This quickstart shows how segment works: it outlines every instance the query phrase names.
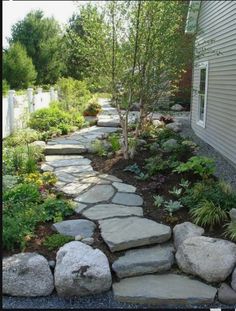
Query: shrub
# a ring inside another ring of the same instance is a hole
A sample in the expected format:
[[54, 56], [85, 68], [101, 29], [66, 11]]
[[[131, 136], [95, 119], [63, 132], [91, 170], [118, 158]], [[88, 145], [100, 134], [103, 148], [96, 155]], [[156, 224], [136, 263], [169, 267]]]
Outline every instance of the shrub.
[[107, 152], [101, 140], [97, 139], [94, 141], [93, 141], [91, 145], [92, 151], [100, 156], [106, 156], [107, 154]]
[[172, 123], [173, 121], [173, 117], [169, 115], [163, 115], [161, 116], [160, 116], [159, 120], [162, 121], [166, 124]]
[[31, 173], [37, 171], [37, 162], [43, 159], [43, 154], [42, 150], [39, 146], [19, 145], [15, 147], [8, 147], [3, 148], [3, 173], [6, 174], [12, 174], [10, 175], [18, 174]]
[[7, 137], [4, 141], [4, 146], [13, 147], [24, 144], [33, 142], [40, 139], [40, 134], [35, 130], [28, 128], [26, 129], [24, 129], [18, 130], [11, 135]]
[[226, 237], [230, 238], [231, 240], [236, 242], [236, 222], [230, 222], [226, 224], [226, 228], [225, 233], [224, 233]]
[[72, 118], [70, 114], [61, 110], [57, 108], [53, 108], [49, 107], [50, 108], [43, 108], [38, 110], [31, 114], [29, 122], [29, 126], [34, 129], [40, 131], [47, 131], [51, 129], [53, 127], [59, 128], [60, 130], [60, 125], [63, 124], [72, 125]]
[[181, 198], [181, 202], [190, 209], [198, 207], [201, 207], [201, 203], [206, 200], [214, 203], [214, 205], [219, 206], [222, 210], [228, 211], [236, 206], [236, 193], [232, 191], [229, 192], [228, 189], [229, 187], [222, 186], [222, 182], [216, 182], [210, 179], [209, 180], [202, 182], [195, 183], [192, 188], [185, 189], [185, 195]]
[[45, 216], [44, 212], [38, 204], [34, 203], [11, 202], [6, 205], [6, 207], [4, 203], [3, 214], [3, 245], [6, 250], [14, 250], [15, 247], [19, 247], [22, 251], [26, 245], [27, 241], [34, 235], [34, 231], [37, 224], [38, 223], [45, 220]]
[[175, 172], [180, 173], [184, 172], [191, 171], [196, 174], [198, 174], [203, 178], [207, 178], [215, 172], [215, 164], [214, 160], [204, 156], [192, 156], [186, 163], [182, 163], [172, 171]]
[[79, 81], [69, 77], [69, 78], [60, 78], [57, 84], [59, 88], [60, 102], [60, 108], [64, 110], [69, 111], [74, 108], [78, 111], [82, 113], [86, 108], [90, 99], [91, 99], [91, 94], [89, 90], [85, 81]]
[[17, 176], [9, 175], [3, 175], [3, 191], [6, 191], [12, 188], [16, 185], [18, 181], [18, 177]]
[[10, 89], [10, 87], [7, 81], [5, 80], [7, 79], [3, 79], [2, 82], [2, 94], [3, 96], [7, 95], [7, 94]]
[[59, 234], [53, 234], [53, 235], [46, 237], [45, 242], [44, 240], [43, 244], [48, 250], [52, 251], [57, 249], [61, 247], [65, 244], [74, 240], [74, 238], [67, 236], [66, 236]]
[[46, 172], [42, 173], [36, 172], [37, 173], [32, 173], [24, 177], [24, 181], [27, 183], [33, 183], [37, 185], [39, 187], [49, 188], [51, 186], [55, 185], [56, 181], [57, 183], [57, 178], [55, 174], [51, 172]]
[[164, 171], [168, 169], [171, 169], [179, 165], [179, 162], [174, 159], [171, 157], [170, 156], [168, 160], [161, 159], [163, 158], [159, 155], [157, 155], [147, 159], [145, 162], [146, 162], [145, 168], [150, 176], [155, 175], [156, 173]]
[[121, 148], [120, 139], [120, 135], [116, 133], [112, 133], [114, 134], [110, 134], [108, 138], [108, 142], [111, 144], [112, 149], [114, 152], [120, 150]]
[[14, 203], [18, 203], [18, 202], [26, 204], [27, 203], [36, 203], [40, 201], [40, 193], [38, 188], [35, 184], [31, 184], [24, 183], [20, 184], [19, 184], [14, 187], [3, 193], [3, 201], [7, 203], [7, 202]]
[[201, 205], [196, 208], [192, 209], [190, 213], [195, 224], [205, 227], [210, 227], [211, 231], [216, 225], [220, 225], [225, 221], [227, 220], [228, 216], [226, 211], [222, 209], [219, 204], [218, 206], [211, 201], [205, 200], [201, 202]]
[[72, 204], [72, 202], [60, 199], [52, 198], [48, 197], [41, 206], [41, 208], [45, 211], [46, 215], [46, 219], [47, 221], [52, 220], [55, 222], [61, 221], [64, 217], [72, 215], [74, 212], [74, 207]]

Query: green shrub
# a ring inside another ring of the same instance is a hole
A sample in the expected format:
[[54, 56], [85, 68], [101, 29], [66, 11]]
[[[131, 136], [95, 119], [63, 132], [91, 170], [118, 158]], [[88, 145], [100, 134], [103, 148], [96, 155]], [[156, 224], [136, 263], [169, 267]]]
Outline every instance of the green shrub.
[[114, 152], [120, 150], [121, 148], [120, 139], [120, 135], [116, 133], [112, 133], [114, 134], [110, 134], [108, 138], [108, 142], [111, 144], [112, 149]]
[[74, 207], [72, 203], [72, 202], [60, 199], [52, 198], [47, 198], [41, 206], [41, 208], [45, 211], [46, 215], [46, 219], [47, 221], [52, 220], [55, 222], [59, 222], [59, 221], [63, 220], [64, 217], [72, 215], [74, 212]]
[[79, 81], [69, 77], [69, 78], [60, 78], [57, 84], [59, 88], [60, 102], [60, 108], [64, 110], [69, 111], [74, 108], [78, 111], [82, 113], [86, 108], [88, 105], [88, 103], [91, 98], [91, 94], [89, 90], [85, 81]]
[[226, 211], [222, 209], [219, 204], [218, 206], [211, 201], [205, 200], [201, 202], [200, 206], [191, 210], [190, 213], [193, 219], [193, 222], [198, 225], [205, 227], [209, 227], [211, 231], [215, 226], [220, 225], [229, 218]]
[[22, 251], [26, 245], [28, 240], [33, 237], [35, 228], [38, 223], [45, 220], [45, 214], [41, 207], [35, 203], [9, 202], [6, 206], [4, 203], [3, 214], [3, 245], [4, 249], [8, 250], [12, 250], [19, 247]]
[[60, 124], [65, 124], [72, 125], [72, 118], [70, 114], [61, 110], [57, 108], [53, 108], [49, 107], [51, 108], [43, 108], [38, 110], [31, 114], [29, 122], [29, 126], [34, 129], [40, 131], [47, 131], [51, 129], [53, 127], [59, 128], [60, 130]]
[[181, 173], [191, 171], [196, 174], [198, 174], [203, 178], [207, 178], [213, 174], [214, 174], [215, 170], [215, 163], [213, 159], [203, 156], [192, 156], [186, 163], [182, 163], [172, 171], [174, 172]]
[[9, 175], [3, 175], [3, 191], [6, 191], [12, 188], [16, 185], [18, 181], [18, 177], [17, 176]]
[[201, 207], [201, 203], [206, 200], [214, 203], [214, 205], [219, 206], [222, 210], [228, 211], [236, 206], [236, 193], [231, 190], [229, 193], [229, 187], [225, 187], [225, 185], [222, 185], [222, 182], [216, 182], [210, 179], [202, 182], [195, 183], [192, 188], [185, 189], [185, 195], [181, 198], [181, 202], [190, 209], [198, 207]]
[[33, 142], [40, 139], [40, 134], [35, 130], [27, 128], [28, 129], [24, 129], [18, 130], [11, 135], [7, 137], [4, 141], [4, 146], [13, 147], [24, 144]]
[[231, 239], [231, 240], [236, 242], [236, 222], [230, 222], [226, 224], [226, 228], [225, 233], [224, 233], [226, 237]]
[[43, 244], [48, 250], [52, 251], [57, 249], [61, 247], [65, 244], [74, 240], [74, 238], [67, 236], [66, 236], [59, 234], [54, 234], [52, 235], [47, 237], [43, 243]]
[[97, 139], [94, 141], [93, 141], [91, 145], [92, 151], [100, 156], [106, 156], [107, 154], [107, 152], [101, 140]]
[[175, 167], [180, 163], [171, 157], [170, 156], [168, 160], [161, 159], [163, 158], [159, 155], [157, 155], [146, 159], [145, 163], [146, 162], [145, 168], [150, 176], [154, 175], [159, 172], [164, 171], [168, 169], [171, 169]]
[[7, 79], [3, 79], [2, 82], [2, 94], [3, 96], [7, 95], [7, 94], [10, 89], [10, 87], [7, 81], [5, 80]]
[[41, 197], [40, 194], [38, 187], [34, 184], [22, 183], [23, 184], [19, 184], [3, 193], [3, 199], [4, 203], [9, 203], [7, 202], [14, 203], [18, 203], [18, 202], [26, 204], [27, 203], [35, 203], [39, 202]]
[[44, 157], [42, 149], [38, 146], [20, 145], [15, 146], [17, 147], [4, 147], [3, 150], [3, 174], [8, 175], [31, 173], [37, 171], [37, 162], [43, 160]]

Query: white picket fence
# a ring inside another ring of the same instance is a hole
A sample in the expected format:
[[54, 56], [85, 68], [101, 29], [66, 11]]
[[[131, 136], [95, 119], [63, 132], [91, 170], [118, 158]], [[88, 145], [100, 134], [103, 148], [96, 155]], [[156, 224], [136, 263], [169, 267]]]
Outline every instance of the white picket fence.
[[28, 88], [25, 95], [16, 95], [14, 90], [10, 90], [7, 97], [2, 97], [2, 128], [3, 138], [7, 137], [17, 129], [21, 129], [26, 127], [27, 121], [30, 113], [42, 108], [48, 107], [50, 102], [58, 99], [58, 95], [56, 90], [52, 86], [49, 92], [42, 92], [42, 88], [39, 88], [34, 92], [32, 88]]

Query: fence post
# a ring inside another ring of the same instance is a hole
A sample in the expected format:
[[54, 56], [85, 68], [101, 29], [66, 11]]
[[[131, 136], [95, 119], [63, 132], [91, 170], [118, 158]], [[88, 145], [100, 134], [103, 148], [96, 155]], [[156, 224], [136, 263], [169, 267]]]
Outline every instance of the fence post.
[[33, 88], [28, 88], [27, 90], [28, 104], [30, 114], [32, 111], [33, 113]]
[[54, 101], [55, 100], [55, 96], [54, 89], [52, 86], [50, 89], [50, 101]]
[[10, 130], [10, 135], [14, 130], [14, 100], [15, 90], [9, 90], [8, 94], [9, 110], [10, 113], [9, 114], [10, 118], [9, 116], [9, 122], [10, 122], [9, 126]]

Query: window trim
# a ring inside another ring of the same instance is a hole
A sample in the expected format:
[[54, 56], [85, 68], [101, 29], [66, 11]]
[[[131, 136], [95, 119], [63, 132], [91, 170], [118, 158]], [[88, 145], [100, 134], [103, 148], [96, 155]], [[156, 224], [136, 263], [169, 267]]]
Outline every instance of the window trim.
[[[206, 118], [207, 102], [208, 84], [208, 67], [209, 69], [208, 61], [204, 61], [206, 62], [201, 62], [199, 65], [199, 78], [198, 95], [198, 99], [197, 116], [197, 125], [198, 125], [204, 128], [206, 127]], [[206, 69], [205, 87], [204, 104], [204, 113], [203, 120], [200, 120], [200, 98], [201, 98], [199, 93], [200, 89], [201, 75], [201, 69]]]

